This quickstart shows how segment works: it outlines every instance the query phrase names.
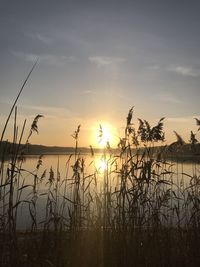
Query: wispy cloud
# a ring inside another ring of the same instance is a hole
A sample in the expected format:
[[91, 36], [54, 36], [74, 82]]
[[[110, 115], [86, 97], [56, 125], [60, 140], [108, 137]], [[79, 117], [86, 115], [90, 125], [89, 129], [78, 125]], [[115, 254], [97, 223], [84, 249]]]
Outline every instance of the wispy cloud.
[[158, 64], [154, 64], [147, 67], [149, 68], [147, 69], [152, 70], [158, 70], [162, 67]]
[[200, 113], [199, 115], [197, 114], [195, 115], [191, 115], [180, 117], [172, 117], [166, 118], [167, 121], [172, 122], [180, 122], [185, 123], [183, 122], [188, 123], [189, 123], [189, 122], [194, 124], [194, 126], [196, 122], [195, 122], [194, 118], [200, 118]]
[[71, 62], [75, 62], [77, 60], [76, 57], [72, 56], [57, 55], [45, 54], [40, 55], [36, 54], [20, 52], [12, 51], [12, 55], [13, 53], [15, 56], [24, 58], [27, 61], [34, 62], [38, 57], [40, 61], [44, 62], [49, 65], [62, 66], [66, 64]]
[[34, 115], [36, 113], [41, 113], [47, 117], [68, 117], [75, 116], [75, 114], [68, 109], [64, 108], [65, 107], [60, 107], [44, 106], [40, 106], [22, 105], [18, 105], [20, 108], [26, 110], [24, 111], [29, 110], [29, 111], [31, 115], [34, 111]]
[[125, 58], [115, 57], [98, 56], [90, 56], [88, 59], [90, 62], [96, 65], [98, 66], [96, 67], [102, 67], [115, 64], [118, 64], [126, 61], [126, 59]]
[[83, 90], [85, 91], [81, 91], [80, 94], [83, 95], [88, 95], [93, 93], [93, 91], [91, 90]]
[[165, 96], [167, 97], [163, 98], [163, 101], [168, 102], [175, 104], [182, 104], [183, 102], [183, 101], [175, 97], [171, 96]]
[[36, 39], [37, 39], [45, 44], [51, 44], [52, 43], [52, 39], [49, 38], [49, 37], [42, 35], [38, 33], [35, 35]]
[[156, 98], [161, 101], [164, 102], [166, 102], [174, 104], [182, 104], [183, 102], [181, 99], [171, 94], [167, 93], [161, 93], [157, 95]]
[[170, 72], [171, 71], [183, 76], [198, 77], [200, 77], [200, 69], [194, 68], [195, 67], [181, 66], [170, 66], [167, 68]]
[[34, 40], [38, 40], [38, 41], [47, 45], [49, 45], [53, 43], [53, 39], [43, 34], [39, 33], [31, 33], [27, 34], [27, 36]]

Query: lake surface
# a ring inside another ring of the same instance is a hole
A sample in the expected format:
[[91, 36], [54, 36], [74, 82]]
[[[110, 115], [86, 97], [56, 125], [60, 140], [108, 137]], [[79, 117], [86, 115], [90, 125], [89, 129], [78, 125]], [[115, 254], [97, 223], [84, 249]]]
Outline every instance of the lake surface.
[[[29, 204], [36, 199], [37, 201], [37, 220], [38, 222], [42, 221], [45, 213], [47, 200], [47, 193], [51, 187], [51, 179], [53, 179], [54, 184], [58, 181], [59, 192], [57, 198], [58, 203], [62, 203], [63, 195], [65, 195], [67, 199], [72, 199], [72, 196], [70, 192], [70, 187], [72, 187], [74, 182], [74, 172], [79, 172], [84, 182], [85, 188], [90, 185], [92, 195], [92, 189], [94, 185], [99, 193], [103, 192], [103, 188], [105, 181], [105, 173], [109, 175], [110, 179], [109, 184], [110, 191], [114, 191], [117, 186], [117, 182], [119, 178], [119, 172], [116, 171], [118, 158], [114, 156], [107, 156], [100, 154], [93, 156], [86, 154], [80, 156], [80, 160], [75, 170], [75, 163], [78, 158], [73, 155], [45, 155], [41, 158], [38, 156], [27, 156], [25, 161], [21, 166], [19, 163], [18, 167], [21, 171], [18, 177], [18, 181], [16, 186], [15, 195], [21, 202], [18, 208], [17, 215], [17, 228], [22, 229], [30, 228], [31, 223], [30, 216], [30, 208]], [[163, 179], [168, 179], [178, 185], [186, 188], [189, 185], [191, 177], [199, 177], [200, 173], [200, 164], [193, 162], [170, 162], [170, 165], [164, 166], [165, 174], [162, 170]], [[9, 163], [5, 161], [4, 170], [5, 170], [9, 167]], [[38, 193], [34, 194], [34, 189]], [[35, 189], [34, 188], [34, 183], [36, 184]]]

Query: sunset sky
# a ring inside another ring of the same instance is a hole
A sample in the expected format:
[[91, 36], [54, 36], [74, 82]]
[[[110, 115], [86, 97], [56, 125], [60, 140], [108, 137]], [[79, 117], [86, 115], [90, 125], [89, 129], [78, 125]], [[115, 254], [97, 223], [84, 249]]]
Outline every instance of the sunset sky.
[[[35, 115], [40, 114], [45, 115], [39, 122], [39, 135], [32, 136], [31, 143], [68, 146], [73, 145], [72, 133], [81, 123], [80, 146], [96, 145], [96, 137], [99, 123], [106, 126], [112, 132], [111, 143], [116, 144], [118, 136], [122, 134], [128, 110], [134, 105], [134, 121], [137, 126], [137, 118], [146, 119], [155, 124], [161, 117], [166, 117], [165, 126], [167, 143], [174, 140], [173, 130], [177, 130], [188, 142], [190, 129], [196, 131], [194, 117], [200, 118], [200, 24], [200, 0], [160, 0], [102, 1], [76, 1], [60, 0], [20, 1], [0, 0], [0, 130], [2, 129], [9, 111], [22, 83], [37, 57], [39, 57], [39, 62], [31, 76], [29, 81], [18, 102], [18, 123], [21, 128], [24, 118], [28, 119], [27, 132]], [[5, 137], [10, 139], [12, 128], [11, 123]]]

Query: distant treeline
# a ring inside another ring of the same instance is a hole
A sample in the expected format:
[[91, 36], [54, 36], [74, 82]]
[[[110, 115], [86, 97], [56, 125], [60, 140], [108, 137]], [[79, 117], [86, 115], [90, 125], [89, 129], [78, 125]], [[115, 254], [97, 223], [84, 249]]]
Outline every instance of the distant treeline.
[[[3, 141], [1, 146], [0, 155], [4, 155], [6, 157], [13, 154], [17, 149], [21, 155], [30, 155], [53, 154], [69, 154], [75, 152], [75, 148], [73, 147], [48, 146], [43, 145], [27, 144], [19, 144], [21, 145], [11, 143], [6, 141]], [[200, 144], [190, 145], [192, 144], [185, 144], [181, 146], [175, 146], [171, 145], [167, 146], [159, 146], [150, 148], [151, 150], [151, 154], [155, 156], [159, 156], [162, 158], [167, 158], [190, 159], [200, 159]], [[85, 154], [92, 153], [90, 154], [97, 153], [102, 153], [103, 150], [98, 148], [85, 147], [81, 147], [78, 149], [81, 154], [87, 153]], [[117, 153], [119, 149], [117, 148], [110, 148], [111, 153]], [[140, 151], [141, 155], [144, 150], [141, 146]], [[134, 148], [133, 151], [134, 153]]]
[[[52, 154], [65, 154], [74, 153], [75, 149], [74, 147], [70, 147], [50, 146], [41, 145], [29, 144], [19, 144], [21, 145], [15, 144], [13, 146], [13, 144], [9, 142], [3, 141], [1, 147], [0, 151], [0, 155], [2, 155], [3, 154], [7, 156], [13, 154], [14, 151], [18, 150], [21, 154], [30, 155]], [[95, 153], [102, 152], [102, 150], [101, 149], [93, 148], [95, 149], [88, 147], [81, 147], [83, 148], [79, 148], [79, 152], [82, 153]]]

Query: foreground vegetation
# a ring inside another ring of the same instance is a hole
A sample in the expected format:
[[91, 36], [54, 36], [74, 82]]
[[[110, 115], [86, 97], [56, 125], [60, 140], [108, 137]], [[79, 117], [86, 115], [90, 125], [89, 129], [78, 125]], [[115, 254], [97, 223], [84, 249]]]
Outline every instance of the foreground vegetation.
[[[24, 137], [25, 121], [20, 134], [17, 124], [17, 110], [15, 101], [12, 112], [15, 106], [14, 123], [14, 131], [11, 155], [8, 164], [5, 158], [6, 145], [2, 146], [7, 125], [3, 130], [0, 145], [1, 152], [0, 176], [0, 266], [73, 266], [160, 266], [200, 266], [200, 181], [198, 164], [195, 164], [193, 175], [178, 172], [174, 163], [164, 159], [165, 152], [181, 149], [184, 144], [183, 139], [176, 133], [177, 141], [168, 147], [162, 146], [155, 152], [154, 146], [164, 141], [163, 118], [153, 127], [145, 120], [140, 119], [138, 127], [132, 124], [133, 108], [129, 110], [126, 120], [124, 134], [120, 139], [118, 153], [113, 153], [109, 143], [104, 147], [101, 157], [105, 167], [103, 171], [95, 168], [94, 161], [89, 162], [94, 167], [89, 174], [84, 156], [80, 152], [78, 144], [81, 127], [80, 124], [73, 135], [75, 143], [74, 153], [66, 157], [66, 172], [63, 178], [60, 173], [60, 166], [58, 160], [57, 169], [42, 170], [42, 156], [39, 157], [35, 170], [27, 170], [23, 167], [26, 149], [32, 134], [38, 131], [38, 120], [43, 116], [39, 115], [34, 118], [28, 137]], [[30, 227], [21, 231], [17, 228], [21, 208], [27, 211], [26, 214]], [[198, 142], [194, 133], [191, 133], [191, 150]], [[42, 184], [46, 184], [46, 191], [41, 193], [40, 188]], [[103, 138], [103, 131], [100, 125], [99, 132], [99, 139]], [[44, 210], [39, 217], [41, 201], [44, 205]], [[25, 179], [27, 174], [33, 178], [31, 183]], [[94, 152], [91, 146], [91, 156], [95, 157]], [[7, 123], [12, 113], [8, 117]]]

